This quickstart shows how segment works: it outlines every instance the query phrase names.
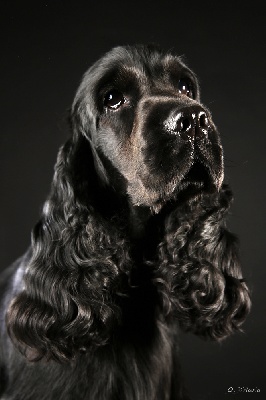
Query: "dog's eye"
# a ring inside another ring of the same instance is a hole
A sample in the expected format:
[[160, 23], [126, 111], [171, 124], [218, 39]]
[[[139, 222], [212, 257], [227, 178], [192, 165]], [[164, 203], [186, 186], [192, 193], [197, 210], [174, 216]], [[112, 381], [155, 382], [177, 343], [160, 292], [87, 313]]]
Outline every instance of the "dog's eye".
[[192, 82], [188, 79], [183, 78], [179, 80], [178, 85], [178, 89], [180, 94], [183, 94], [191, 98], [193, 98], [194, 97], [193, 88]]
[[125, 103], [126, 100], [125, 99], [122, 93], [115, 89], [113, 89], [106, 94], [104, 98], [104, 106], [110, 109], [114, 110], [118, 109], [121, 105]]

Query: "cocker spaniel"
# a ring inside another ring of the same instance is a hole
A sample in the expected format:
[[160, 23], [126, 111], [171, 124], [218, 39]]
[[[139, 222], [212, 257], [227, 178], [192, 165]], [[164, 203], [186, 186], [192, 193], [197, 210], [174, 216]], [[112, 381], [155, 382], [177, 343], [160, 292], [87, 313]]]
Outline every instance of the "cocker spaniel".
[[223, 152], [219, 135], [208, 109], [200, 103], [198, 80], [181, 58], [151, 46], [116, 47], [87, 70], [76, 94], [70, 116], [72, 135], [59, 152], [50, 195], [44, 206], [41, 218], [33, 230], [31, 246], [25, 255], [4, 272], [1, 279], [1, 311], [0, 386], [1, 400], [169, 400], [189, 398], [183, 384], [178, 359], [178, 327], [204, 337], [220, 341], [240, 328], [249, 311], [250, 297], [239, 266], [236, 237], [226, 229], [225, 220], [232, 198], [230, 188], [224, 183]]

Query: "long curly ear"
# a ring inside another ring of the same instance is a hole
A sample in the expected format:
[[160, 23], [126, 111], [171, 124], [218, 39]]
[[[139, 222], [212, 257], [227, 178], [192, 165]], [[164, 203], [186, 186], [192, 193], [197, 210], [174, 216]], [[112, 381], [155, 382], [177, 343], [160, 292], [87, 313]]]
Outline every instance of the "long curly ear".
[[73, 358], [76, 352], [94, 344], [103, 345], [109, 338], [113, 327], [119, 320], [120, 313], [114, 299], [120, 291], [120, 275], [128, 273], [122, 269], [124, 265], [130, 265], [129, 261], [122, 265], [122, 259], [128, 261], [124, 241], [114, 227], [95, 210], [93, 204], [100, 201], [100, 189], [89, 142], [85, 137], [76, 133], [61, 149], [58, 156], [50, 197], [45, 204], [42, 217], [35, 227], [32, 237], [32, 257], [26, 269], [24, 290], [14, 299], [7, 313], [7, 322], [10, 336], [29, 359], [37, 360], [44, 357], [60, 360]]
[[201, 336], [209, 337], [216, 340], [222, 339], [239, 329], [250, 309], [250, 297], [248, 289], [242, 277], [239, 261], [237, 238], [226, 229], [224, 219], [232, 200], [232, 193], [225, 184], [219, 194], [214, 195], [210, 198], [202, 199], [201, 203], [187, 205], [171, 214], [166, 221], [166, 233], [164, 241], [159, 245], [159, 257], [156, 281], [161, 293], [165, 313], [177, 316], [181, 326], [187, 331], [191, 331]]

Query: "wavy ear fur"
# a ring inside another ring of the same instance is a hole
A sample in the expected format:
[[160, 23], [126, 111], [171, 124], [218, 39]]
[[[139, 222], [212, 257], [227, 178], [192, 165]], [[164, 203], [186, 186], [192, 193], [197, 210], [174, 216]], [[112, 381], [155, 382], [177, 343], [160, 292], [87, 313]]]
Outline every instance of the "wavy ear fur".
[[[7, 324], [10, 335], [29, 359], [36, 360], [46, 357], [60, 361], [74, 358], [76, 353], [92, 346], [105, 344], [111, 337], [114, 327], [119, 324], [121, 316], [118, 297], [123, 296], [127, 290], [132, 263], [123, 224], [110, 222], [96, 209], [101, 209], [101, 190], [89, 142], [84, 136], [75, 134], [59, 151], [50, 197], [45, 204], [42, 217], [33, 231], [31, 259], [26, 271], [24, 290], [14, 299], [7, 313]], [[176, 318], [184, 329], [219, 341], [239, 329], [250, 309], [249, 292], [242, 278], [238, 259], [237, 240], [226, 228], [224, 220], [232, 199], [231, 191], [224, 185], [220, 192], [204, 197], [199, 201], [189, 202], [171, 212], [165, 219], [165, 235], [158, 247], [157, 261], [153, 263], [154, 281], [159, 291], [164, 314]]]
[[237, 238], [225, 228], [225, 218], [232, 200], [232, 194], [227, 185], [223, 185], [220, 192], [186, 205], [174, 211], [166, 220], [166, 236], [159, 246], [156, 282], [162, 295], [163, 305], [166, 314], [177, 317], [181, 326], [187, 331], [191, 331], [199, 335], [217, 340], [221, 340], [237, 330], [244, 321], [250, 309], [250, 297], [248, 289], [242, 277], [239, 262]]
[[[118, 297], [125, 295], [133, 262], [130, 257], [130, 251], [123, 225], [116, 216], [116, 223], [104, 217], [107, 189], [101, 194], [103, 178], [99, 183], [99, 174], [88, 138], [78, 132], [77, 125], [82, 130], [81, 121], [74, 121], [74, 135], [59, 151], [50, 197], [45, 204], [42, 217], [35, 227], [32, 237], [32, 256], [26, 270], [23, 291], [16, 296], [7, 313], [7, 324], [10, 335], [29, 359], [36, 360], [46, 357], [61, 361], [73, 358], [76, 353], [92, 346], [105, 344], [111, 337], [114, 327], [120, 323], [121, 314]], [[178, 319], [182, 327], [197, 334], [219, 340], [227, 336], [240, 327], [250, 309], [249, 292], [242, 278], [238, 259], [237, 240], [226, 228], [224, 221], [232, 199], [231, 191], [225, 184], [219, 192], [185, 204], [169, 214], [165, 219], [165, 234], [158, 247], [157, 261], [153, 262], [155, 284], [159, 291], [164, 314]]]
[[120, 312], [114, 298], [121, 295], [120, 281], [122, 276], [127, 276], [127, 271], [123, 269], [130, 266], [130, 261], [122, 235], [94, 209], [93, 203], [100, 202], [99, 185], [88, 140], [83, 136], [74, 135], [61, 149], [58, 156], [50, 197], [45, 204], [42, 218], [35, 227], [32, 237], [32, 257], [26, 270], [24, 290], [13, 300], [7, 315], [7, 322], [10, 335], [19, 345], [20, 349], [29, 359], [36, 360], [44, 357], [59, 360], [72, 359], [76, 352], [92, 345], [101, 345], [107, 341], [114, 325], [119, 322]]

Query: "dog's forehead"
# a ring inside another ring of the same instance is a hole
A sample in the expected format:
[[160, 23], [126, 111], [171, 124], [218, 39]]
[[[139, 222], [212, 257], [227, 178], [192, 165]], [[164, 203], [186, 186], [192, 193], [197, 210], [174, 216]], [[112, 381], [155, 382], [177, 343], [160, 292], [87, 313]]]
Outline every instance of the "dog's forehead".
[[123, 47], [115, 48], [110, 52], [106, 56], [103, 60], [105, 62], [110, 60], [111, 64], [113, 63], [121, 67], [134, 67], [144, 71], [148, 71], [162, 67], [166, 68], [172, 66], [183, 68], [185, 64], [182, 62], [180, 57], [162, 51], [156, 48], [151, 47], [147, 46], [137, 46], [135, 47]]
[[178, 74], [182, 71], [185, 71], [194, 76], [193, 72], [188, 68], [180, 57], [170, 53], [166, 53], [154, 47], [148, 46], [129, 46], [125, 47], [117, 47], [113, 49], [96, 62], [89, 70], [88, 74], [96, 84], [100, 80], [104, 81], [112, 78], [115, 74], [121, 76], [123, 73], [135, 75], [138, 79], [151, 78], [156, 78], [160, 79], [171, 74]]

